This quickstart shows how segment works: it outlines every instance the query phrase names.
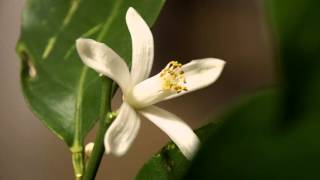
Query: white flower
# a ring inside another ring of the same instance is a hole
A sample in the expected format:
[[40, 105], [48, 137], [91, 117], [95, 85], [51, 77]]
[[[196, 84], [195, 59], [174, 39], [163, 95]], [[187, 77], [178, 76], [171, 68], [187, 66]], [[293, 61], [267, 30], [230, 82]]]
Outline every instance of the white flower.
[[120, 156], [126, 153], [135, 138], [140, 127], [140, 114], [148, 119], [165, 132], [174, 142], [188, 159], [192, 158], [200, 143], [199, 139], [188, 125], [175, 115], [152, 104], [177, 97], [212, 84], [219, 76], [225, 63], [223, 60], [210, 58], [194, 60], [182, 66], [181, 64], [175, 61], [171, 61], [159, 74], [149, 78], [153, 62], [154, 51], [153, 36], [147, 24], [137, 12], [133, 8], [129, 8], [126, 15], [126, 21], [132, 40], [132, 64], [130, 72], [124, 60], [108, 46], [90, 39], [83, 39], [81, 38], [76, 41], [76, 48], [83, 62], [88, 66], [100, 73], [114, 80], [119, 86], [123, 93], [123, 102], [118, 112], [118, 115], [107, 131], [105, 137], [105, 145], [106, 153], [111, 153]]

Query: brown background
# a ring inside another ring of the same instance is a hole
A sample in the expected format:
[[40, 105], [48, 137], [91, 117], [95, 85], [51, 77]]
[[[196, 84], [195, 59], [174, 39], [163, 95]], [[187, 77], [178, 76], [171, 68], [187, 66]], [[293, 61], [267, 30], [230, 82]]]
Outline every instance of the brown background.
[[[209, 121], [209, 117], [215, 116], [223, 111], [239, 97], [250, 93], [273, 84], [274, 72], [270, 43], [263, 15], [261, 2], [256, 0], [168, 0], [156, 24], [152, 29], [155, 37], [156, 56], [153, 74], [157, 72], [169, 61], [175, 59], [185, 62], [195, 58], [208, 57], [218, 57], [227, 61], [226, 68], [218, 82], [210, 87], [192, 94], [160, 104], [164, 108], [173, 112], [182, 118], [195, 128], [205, 124]], [[68, 149], [63, 143], [44, 127], [30, 111], [26, 105], [20, 91], [19, 78], [19, 60], [14, 50], [15, 44], [19, 34], [20, 20], [20, 13], [25, 0], [0, 0], [0, 78], [1, 82], [0, 93], [0, 180], [58, 180], [56, 179], [67, 180], [73, 179], [69, 153]], [[143, 119], [141, 131], [128, 154], [120, 158], [109, 156], [105, 156], [97, 179], [120, 180], [129, 180], [133, 178], [141, 166], [161, 147], [168, 141], [168, 137], [147, 120]], [[93, 139], [94, 132], [88, 137], [88, 141]]]

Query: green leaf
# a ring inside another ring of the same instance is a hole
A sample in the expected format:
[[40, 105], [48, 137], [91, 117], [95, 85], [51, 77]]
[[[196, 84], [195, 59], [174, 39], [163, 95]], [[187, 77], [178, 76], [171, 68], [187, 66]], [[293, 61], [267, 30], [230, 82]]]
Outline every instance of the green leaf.
[[298, 123], [303, 120], [318, 121], [320, 116], [320, 83], [319, 79], [320, 75], [320, 25], [318, 22], [320, 18], [320, 12], [317, 7], [320, 7], [320, 1], [316, 0], [306, 0], [302, 1], [298, 0], [283, 0], [279, 1], [275, 0], [267, 1], [268, 9], [272, 18], [271, 20], [272, 26], [276, 36], [280, 53], [278, 57], [283, 77], [282, 86], [284, 90], [284, 122], [289, 121]]
[[[279, 149], [274, 147], [273, 144], [281, 144], [280, 142], [274, 143], [277, 139], [276, 126], [278, 101], [278, 97], [276, 93], [272, 91], [265, 91], [257, 94], [247, 99], [226, 114], [218, 121], [223, 122], [219, 128], [211, 134], [211, 136], [207, 142], [199, 152], [192, 165], [185, 179], [191, 179], [195, 177], [198, 179], [226, 179], [230, 178], [245, 179], [251, 179], [251, 175], [257, 179], [262, 179], [265, 177], [258, 175], [274, 162], [271, 158], [273, 153]], [[270, 167], [268, 170], [270, 174], [279, 173], [280, 169]], [[283, 156], [287, 151], [283, 151]]]
[[150, 26], [154, 23], [158, 14], [162, 7], [164, 0], [141, 0], [137, 1], [133, 0], [28, 0], [23, 11], [22, 20], [21, 36], [17, 44], [17, 51], [22, 60], [21, 80], [23, 92], [27, 102], [32, 110], [43, 123], [59, 137], [65, 141], [67, 145], [73, 148], [81, 148], [84, 138], [94, 124], [103, 115], [106, 93], [103, 78], [99, 77], [97, 73], [83, 65], [76, 52], [75, 47], [75, 40], [80, 37], [92, 38], [105, 43], [111, 47], [118, 53], [130, 64], [131, 58], [131, 39], [125, 23], [125, 13], [129, 7], [134, 7], [146, 20]]

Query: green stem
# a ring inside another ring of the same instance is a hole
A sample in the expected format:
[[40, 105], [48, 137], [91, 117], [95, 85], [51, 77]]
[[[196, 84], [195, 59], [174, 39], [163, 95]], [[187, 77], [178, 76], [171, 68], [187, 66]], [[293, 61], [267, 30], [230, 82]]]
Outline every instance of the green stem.
[[77, 180], [81, 180], [83, 175], [84, 166], [82, 165], [84, 164], [83, 161], [83, 152], [81, 151], [79, 152], [73, 152], [72, 155], [72, 161], [74, 169], [75, 179]]
[[111, 94], [112, 90], [111, 89], [111, 85], [112, 81], [108, 78], [105, 84], [104, 82], [104, 88], [103, 88], [107, 94], [106, 94], [104, 106], [101, 106], [105, 108], [102, 112], [103, 116], [105, 116], [105, 118], [101, 118], [100, 123], [99, 121], [99, 126], [94, 144], [94, 147], [91, 155], [88, 162], [83, 180], [94, 180], [100, 164], [105, 150], [104, 147], [104, 136], [106, 131], [114, 118], [113, 114], [109, 112], [111, 112]]
[[101, 121], [97, 134], [96, 139], [94, 143], [94, 146], [93, 151], [89, 159], [86, 171], [84, 178], [84, 180], [91, 180], [95, 179], [96, 174], [98, 170], [100, 164], [105, 150], [104, 145], [104, 136], [106, 131], [114, 118], [115, 117], [111, 114], [113, 113], [108, 113], [108, 114], [104, 121]]

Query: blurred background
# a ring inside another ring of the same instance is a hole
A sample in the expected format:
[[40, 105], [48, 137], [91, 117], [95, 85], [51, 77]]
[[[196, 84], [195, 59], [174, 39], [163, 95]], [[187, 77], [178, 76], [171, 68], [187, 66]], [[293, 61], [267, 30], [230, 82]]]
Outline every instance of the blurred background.
[[[275, 70], [272, 58], [272, 48], [261, 1], [255, 0], [203, 0], [199, 1], [189, 0], [168, 0], [165, 5], [155, 25], [152, 29], [155, 39], [155, 65], [153, 69], [153, 74], [159, 72], [170, 60], [175, 59], [185, 63], [193, 59], [208, 57], [214, 57], [223, 59], [227, 61], [226, 67], [220, 79], [213, 85], [207, 88], [185, 96], [159, 104], [164, 108], [178, 115], [194, 128], [201, 127], [220, 114], [226, 107], [234, 102], [240, 97], [264, 87], [272, 86], [275, 82]], [[43, 179], [49, 180], [64, 179], [73, 179], [73, 171], [67, 146], [50, 132], [31, 112], [24, 101], [19, 82], [20, 61], [15, 52], [15, 44], [19, 36], [20, 26], [20, 16], [25, 0], [0, 0], [0, 26], [1, 30], [0, 47], [0, 58], [2, 63], [0, 67], [0, 78], [1, 82], [0, 93], [0, 125], [1, 129], [0, 134], [0, 180], [6, 180], [10, 179], [14, 180]], [[97, 179], [120, 180], [128, 180], [133, 179], [138, 171], [146, 161], [164, 145], [169, 139], [165, 134], [147, 120], [143, 119], [142, 126], [138, 136], [128, 154], [120, 158], [111, 156], [104, 157]], [[94, 139], [94, 130], [88, 138], [88, 142]], [[115, 97], [115, 107], [120, 101], [120, 97]]]

